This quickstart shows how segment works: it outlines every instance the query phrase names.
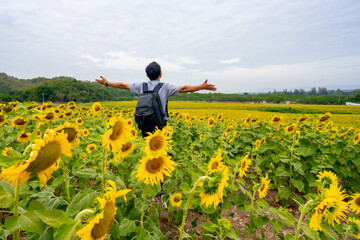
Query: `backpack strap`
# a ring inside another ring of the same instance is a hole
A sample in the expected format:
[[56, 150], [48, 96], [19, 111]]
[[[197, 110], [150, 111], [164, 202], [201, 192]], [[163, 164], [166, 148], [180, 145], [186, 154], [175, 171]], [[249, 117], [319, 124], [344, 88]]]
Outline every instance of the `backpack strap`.
[[158, 92], [160, 90], [164, 83], [161, 82], [156, 85], [156, 86], [153, 90], [153, 92]]
[[143, 84], [143, 93], [148, 92], [148, 85], [145, 81]]

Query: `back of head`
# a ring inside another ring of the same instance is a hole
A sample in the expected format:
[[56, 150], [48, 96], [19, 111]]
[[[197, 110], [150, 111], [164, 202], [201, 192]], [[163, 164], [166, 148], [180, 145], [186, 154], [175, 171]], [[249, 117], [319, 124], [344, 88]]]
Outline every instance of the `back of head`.
[[159, 64], [158, 63], [154, 61], [155, 62], [152, 62], [147, 66], [145, 70], [147, 75], [148, 76], [150, 80], [154, 80], [158, 79], [158, 76], [159, 78], [161, 72], [161, 68]]

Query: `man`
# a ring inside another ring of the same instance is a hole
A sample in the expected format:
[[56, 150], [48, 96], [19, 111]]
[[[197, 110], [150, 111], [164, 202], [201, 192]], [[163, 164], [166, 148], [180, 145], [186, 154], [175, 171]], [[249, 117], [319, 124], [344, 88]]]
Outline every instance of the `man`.
[[[190, 85], [176, 86], [168, 83], [164, 83], [162, 87], [158, 90], [158, 94], [160, 98], [161, 102], [162, 110], [164, 114], [164, 122], [166, 122], [169, 118], [167, 110], [167, 106], [168, 98], [172, 96], [177, 96], [179, 93], [194, 92], [201, 90], [207, 90], [216, 91], [215, 85], [209, 84], [207, 78], [202, 84], [198, 85]], [[95, 81], [106, 86], [123, 89], [129, 89], [131, 93], [139, 96], [140, 95], [144, 94], [143, 83], [132, 83], [114, 82], [110, 82], [104, 77], [100, 76], [100, 78]], [[162, 75], [161, 67], [158, 63], [152, 62], [147, 66], [145, 70], [148, 78], [147, 86], [148, 90], [153, 90], [160, 82]], [[143, 137], [147, 136], [147, 132], [152, 132], [157, 127], [161, 128], [164, 126], [158, 126], [157, 125], [144, 127], [140, 126], [139, 127], [142, 132]]]

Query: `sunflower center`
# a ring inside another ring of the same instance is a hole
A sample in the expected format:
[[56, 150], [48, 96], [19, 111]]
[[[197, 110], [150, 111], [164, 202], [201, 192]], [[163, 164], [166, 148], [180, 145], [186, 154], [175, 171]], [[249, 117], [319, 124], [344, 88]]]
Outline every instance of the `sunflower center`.
[[98, 105], [97, 104], [94, 108], [95, 111], [100, 111], [100, 106]]
[[150, 141], [150, 147], [151, 151], [156, 151], [162, 148], [163, 144], [163, 141], [161, 136], [157, 136], [153, 137]]
[[355, 200], [355, 204], [360, 207], [360, 197], [359, 197]]
[[175, 197], [174, 199], [174, 203], [175, 201], [176, 203], [181, 201], [182, 200], [178, 197]]
[[122, 152], [126, 152], [127, 151], [132, 147], [132, 143], [128, 142], [122, 145], [122, 150], [121, 148]]
[[265, 186], [265, 184], [263, 182], [260, 188], [261, 193], [263, 190], [264, 192]]
[[65, 131], [63, 132], [67, 134], [67, 138], [68, 142], [72, 142], [75, 139], [76, 135], [76, 130], [73, 128], [65, 128], [57, 132]]
[[20, 138], [27, 138], [28, 137], [27, 133], [22, 133], [20, 136]]
[[281, 120], [280, 119], [279, 117], [274, 117], [273, 122], [277, 122]]
[[15, 120], [15, 124], [18, 125], [22, 125], [26, 123], [24, 119], [20, 118], [19, 118]]
[[294, 130], [294, 126], [290, 126], [288, 129], [289, 133], [290, 132]]
[[111, 202], [106, 203], [103, 214], [104, 216], [99, 222], [95, 224], [91, 232], [91, 236], [95, 238], [96, 239], [98, 239], [102, 237], [107, 234], [108, 230], [110, 229], [114, 222], [116, 210], [115, 207], [115, 202], [113, 201], [109, 201]]
[[[354, 138], [355, 142], [356, 141], [360, 138], [359, 137], [357, 134]], [[1, 118], [0, 120], [1, 122]]]
[[89, 148], [91, 152], [92, 151], [94, 150], [94, 146], [90, 146]]
[[11, 112], [13, 110], [13, 106], [10, 105], [5, 108], [4, 109], [5, 112]]
[[217, 168], [219, 165], [220, 164], [216, 161], [217, 162], [213, 162], [211, 168], [212, 170], [217, 169]]
[[30, 163], [26, 171], [34, 173], [40, 172], [48, 168], [54, 164], [57, 160], [57, 159], [61, 157], [61, 145], [57, 142], [49, 142], [51, 143], [47, 143], [44, 147], [42, 147], [38, 153], [38, 155], [34, 161]]
[[56, 116], [52, 113], [48, 113], [45, 117], [45, 119], [46, 119], [50, 120], [54, 118]]
[[1, 122], [5, 121], [5, 117], [2, 115], [0, 115], [0, 122]]
[[120, 137], [123, 130], [123, 128], [121, 122], [116, 122], [113, 127], [113, 131], [109, 138], [114, 141], [115, 140], [119, 138]]
[[163, 159], [160, 157], [159, 157], [148, 161], [146, 164], [146, 170], [151, 173], [154, 174], [160, 171], [161, 167], [163, 164]]
[[244, 169], [245, 169], [246, 165], [246, 161], [243, 161], [241, 165], [241, 168]]
[[210, 119], [209, 124], [209, 125], [213, 125], [214, 124], [214, 120]]

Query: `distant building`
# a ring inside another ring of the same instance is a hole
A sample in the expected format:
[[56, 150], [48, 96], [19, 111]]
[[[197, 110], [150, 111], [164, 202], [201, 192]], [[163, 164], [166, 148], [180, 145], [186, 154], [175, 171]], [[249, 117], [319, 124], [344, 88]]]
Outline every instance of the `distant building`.
[[290, 101], [285, 101], [285, 104], [290, 104]]
[[360, 105], [359, 103], [346, 102], [346, 105]]

